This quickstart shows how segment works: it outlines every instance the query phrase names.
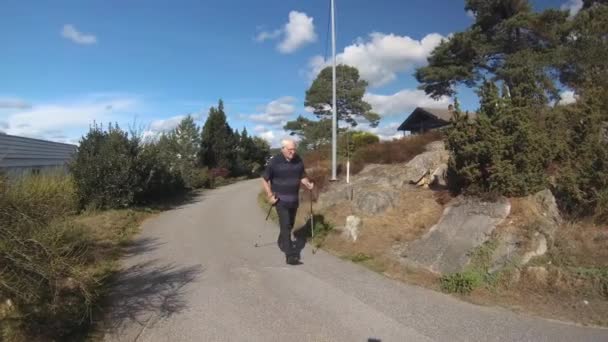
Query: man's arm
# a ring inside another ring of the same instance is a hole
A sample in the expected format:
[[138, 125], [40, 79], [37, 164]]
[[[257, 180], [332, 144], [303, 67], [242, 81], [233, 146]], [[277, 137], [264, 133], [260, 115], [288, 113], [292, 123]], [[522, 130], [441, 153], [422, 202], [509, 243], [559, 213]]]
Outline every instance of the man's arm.
[[268, 202], [274, 205], [278, 200], [274, 195], [272, 192], [270, 184], [270, 182], [263, 178], [262, 177], [262, 182], [264, 190], [266, 194]]

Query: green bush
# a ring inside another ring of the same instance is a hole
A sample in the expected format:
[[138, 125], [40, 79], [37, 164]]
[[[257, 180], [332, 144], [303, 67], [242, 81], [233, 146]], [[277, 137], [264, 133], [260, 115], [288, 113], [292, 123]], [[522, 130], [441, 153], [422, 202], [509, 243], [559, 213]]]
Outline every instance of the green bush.
[[378, 136], [368, 132], [358, 131], [349, 131], [343, 133], [339, 135], [338, 147], [339, 147], [338, 153], [342, 156], [346, 156], [348, 152], [351, 156], [359, 150], [364, 147], [370, 145], [378, 143], [380, 141]]
[[211, 174], [207, 168], [198, 168], [192, 170], [192, 174], [190, 182], [191, 186], [196, 189], [203, 188], [210, 188], [212, 184]]
[[481, 91], [482, 103], [480, 111], [475, 119], [470, 119], [468, 115], [461, 113], [456, 102], [456, 112], [447, 133], [447, 147], [451, 154], [448, 164], [448, 181], [451, 191], [456, 194], [462, 193], [481, 196], [493, 195], [524, 196], [541, 190], [547, 183], [546, 170], [552, 158], [547, 135], [532, 119], [541, 108], [522, 108], [512, 105], [510, 98], [500, 96], [494, 83], [487, 83]]
[[559, 133], [555, 134], [563, 143], [554, 188], [554, 192], [560, 209], [570, 218], [576, 218], [594, 216], [598, 223], [608, 222], [608, 143], [604, 140], [603, 121], [608, 120], [608, 114], [602, 112], [601, 107], [594, 105], [594, 101], [583, 98], [578, 103], [559, 109], [556, 114], [559, 121], [563, 122], [563, 126], [557, 128]]
[[136, 166], [137, 178], [142, 181], [137, 187], [136, 197], [135, 200], [139, 203], [143, 203], [161, 199], [165, 196], [174, 194], [184, 190], [186, 185], [182, 175], [182, 171], [172, 155], [171, 155], [161, 139], [159, 142], [146, 144], [142, 146], [136, 160]]
[[455, 273], [447, 275], [441, 276], [440, 283], [442, 291], [449, 293], [469, 294], [477, 287], [483, 282], [482, 278], [479, 273], [475, 272], [464, 272], [460, 273]]
[[76, 182], [81, 205], [105, 208], [114, 208], [127, 207], [134, 203], [135, 197], [141, 186], [141, 176], [137, 171], [137, 158], [139, 151], [139, 141], [134, 138], [129, 138], [128, 134], [116, 126], [109, 125], [108, 130], [104, 131], [100, 126], [94, 125], [87, 134], [80, 142], [76, 156], [70, 167]]
[[107, 131], [95, 125], [81, 141], [75, 158], [71, 164], [70, 169], [76, 182], [79, 200], [82, 207], [113, 208], [125, 208], [137, 203], [143, 203], [159, 199], [166, 195], [173, 194], [183, 190], [185, 186], [181, 165], [172, 151], [172, 140], [162, 137], [159, 141], [143, 144], [138, 137], [129, 135], [118, 127], [110, 125]]
[[352, 136], [352, 141], [354, 146], [354, 150], [356, 150], [360, 148], [361, 147], [377, 143], [380, 141], [378, 136], [372, 133], [366, 132], [355, 132]]

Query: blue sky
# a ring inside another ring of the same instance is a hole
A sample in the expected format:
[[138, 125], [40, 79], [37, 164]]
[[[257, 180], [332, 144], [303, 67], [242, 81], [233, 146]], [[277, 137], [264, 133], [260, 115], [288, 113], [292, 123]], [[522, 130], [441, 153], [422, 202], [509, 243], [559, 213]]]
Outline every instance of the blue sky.
[[[76, 143], [94, 121], [99, 123], [118, 122], [124, 129], [130, 126], [147, 134], [155, 134], [171, 128], [185, 115], [192, 114], [202, 123], [209, 108], [223, 98], [230, 126], [267, 138], [274, 146], [284, 134], [281, 124], [302, 114], [310, 116], [303, 106], [305, 92], [315, 75], [328, 61], [324, 57], [331, 57], [329, 29], [329, 0], [304, 0], [140, 1], [99, 0], [47, 1], [3, 0], [0, 27], [0, 132], [72, 143]], [[474, 19], [464, 11], [464, 1], [454, 0], [336, 0], [338, 61], [356, 66], [369, 84], [365, 98], [382, 116], [381, 125], [374, 129], [362, 125], [361, 129], [372, 131], [387, 140], [397, 133], [396, 128], [417, 105], [446, 107], [452, 99], [432, 100], [416, 89], [417, 83], [412, 75], [416, 67], [424, 65], [428, 55], [441, 39], [470, 25]], [[550, 7], [579, 9], [581, 0], [534, 0], [536, 10]], [[458, 97], [464, 109], [475, 110], [478, 103], [472, 90], [462, 89]]]

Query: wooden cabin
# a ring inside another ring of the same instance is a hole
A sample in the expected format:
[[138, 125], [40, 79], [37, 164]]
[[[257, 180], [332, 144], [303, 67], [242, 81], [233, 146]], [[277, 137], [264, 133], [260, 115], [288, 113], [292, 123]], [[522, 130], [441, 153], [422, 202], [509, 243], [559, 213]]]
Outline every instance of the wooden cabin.
[[398, 128], [398, 131], [403, 131], [404, 135], [407, 130], [412, 134], [421, 134], [428, 131], [438, 129], [449, 125], [453, 112], [453, 106], [449, 105], [446, 109], [439, 108], [417, 107]]

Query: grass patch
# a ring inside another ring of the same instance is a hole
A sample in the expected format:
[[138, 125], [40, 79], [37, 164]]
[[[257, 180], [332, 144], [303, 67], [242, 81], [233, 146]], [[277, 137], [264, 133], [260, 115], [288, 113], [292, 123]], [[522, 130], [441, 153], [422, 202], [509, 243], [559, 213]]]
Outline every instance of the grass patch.
[[500, 278], [500, 274], [496, 273], [490, 273], [489, 269], [491, 265], [491, 257], [498, 245], [498, 241], [493, 239], [488, 241], [476, 248], [470, 253], [471, 259], [469, 264], [464, 271], [445, 275], [440, 278], [440, 287], [444, 292], [451, 293], [456, 293], [466, 295], [470, 294], [477, 287], [481, 286], [494, 287]]
[[346, 258], [351, 261], [356, 263], [360, 263], [373, 259], [373, 257], [364, 253], [356, 253], [358, 254], [351, 255]]
[[74, 183], [70, 177], [58, 174], [29, 176], [9, 181], [5, 179], [0, 180], [0, 340], [13, 341], [42, 340], [84, 340], [90, 330], [92, 318], [104, 296], [109, 277], [119, 269], [117, 261], [121, 254], [121, 250], [138, 230], [141, 221], [155, 211], [145, 210], [117, 210], [98, 212], [88, 212], [77, 215], [78, 210]]
[[465, 295], [469, 294], [482, 283], [482, 277], [478, 272], [470, 271], [463, 272], [455, 273], [443, 276], [440, 279], [440, 286], [442, 291], [449, 293], [456, 293]]

